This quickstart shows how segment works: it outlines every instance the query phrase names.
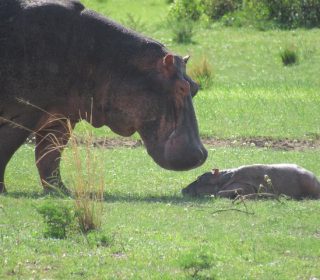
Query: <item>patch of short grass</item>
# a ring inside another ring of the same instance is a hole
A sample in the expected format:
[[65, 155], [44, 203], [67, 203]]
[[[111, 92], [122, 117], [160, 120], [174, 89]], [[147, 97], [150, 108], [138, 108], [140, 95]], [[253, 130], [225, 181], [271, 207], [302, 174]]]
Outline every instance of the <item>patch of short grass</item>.
[[[61, 279], [79, 278], [134, 279], [182, 279], [195, 273], [194, 266], [201, 266], [198, 276], [212, 277], [219, 279], [242, 279], [271, 279], [275, 275], [281, 279], [290, 279], [297, 278], [308, 279], [319, 276], [319, 227], [317, 222], [320, 209], [318, 201], [249, 201], [246, 206], [256, 214], [252, 215], [229, 211], [214, 214], [215, 210], [234, 207], [229, 200], [219, 199], [197, 199], [185, 198], [180, 195], [180, 190], [199, 175], [213, 167], [226, 168], [252, 163], [294, 162], [307, 168], [319, 175], [320, 165], [316, 151], [295, 152], [277, 151], [267, 149], [245, 148], [210, 148], [208, 161], [200, 168], [187, 172], [176, 172], [166, 171], [155, 165], [142, 148], [132, 149], [123, 148], [108, 150], [93, 149], [93, 153], [100, 153], [106, 160], [101, 162], [105, 172], [96, 176], [105, 176], [106, 185], [105, 202], [105, 211], [99, 236], [88, 242], [85, 237], [78, 233], [71, 234], [66, 239], [60, 240], [43, 238], [44, 224], [36, 209], [43, 201], [37, 181], [36, 169], [32, 167], [33, 153], [29, 146], [23, 146], [14, 157], [9, 166], [7, 176], [8, 196], [0, 196], [0, 238], [1, 246], [0, 265], [0, 279], [31, 278], [35, 277]], [[62, 160], [62, 175], [66, 183], [70, 180], [68, 166]], [[205, 267], [193, 259], [199, 251], [205, 258]], [[56, 203], [74, 203], [57, 198], [48, 198]], [[67, 150], [63, 157], [69, 157], [71, 151]], [[191, 254], [191, 264], [185, 257]]]
[[201, 135], [221, 138], [258, 137], [258, 136], [275, 138], [307, 139], [320, 134], [320, 115], [318, 108], [320, 102], [320, 98], [317, 89], [301, 87], [289, 87], [283, 86], [263, 88], [243, 85], [236, 88], [219, 87], [203, 91], [196, 96], [194, 100]]

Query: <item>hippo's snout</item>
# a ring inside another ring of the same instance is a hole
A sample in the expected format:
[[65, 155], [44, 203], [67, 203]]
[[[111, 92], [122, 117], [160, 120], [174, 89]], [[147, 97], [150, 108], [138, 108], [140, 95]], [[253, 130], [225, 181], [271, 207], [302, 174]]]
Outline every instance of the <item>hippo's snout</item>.
[[188, 185], [188, 186], [181, 190], [182, 195], [185, 196], [198, 196], [198, 193], [196, 191], [195, 182], [192, 183]]

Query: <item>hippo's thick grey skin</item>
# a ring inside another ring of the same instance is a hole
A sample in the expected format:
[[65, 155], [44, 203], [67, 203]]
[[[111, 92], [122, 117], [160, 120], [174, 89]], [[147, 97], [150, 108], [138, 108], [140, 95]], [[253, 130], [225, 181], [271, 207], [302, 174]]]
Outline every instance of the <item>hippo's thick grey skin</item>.
[[229, 198], [235, 198], [239, 194], [246, 195], [261, 192], [275, 194], [283, 194], [291, 197], [295, 199], [311, 198], [312, 199], [320, 199], [320, 184], [313, 173], [299, 166], [292, 164], [273, 164], [269, 165], [257, 164], [255, 165], [242, 166], [238, 168], [220, 171], [215, 169], [202, 175], [195, 181], [182, 190], [182, 194], [193, 196], [212, 195]]
[[[186, 58], [170, 54], [164, 46], [157, 42], [139, 35], [96, 13], [86, 9], [79, 1], [65, 0], [0, 0], [0, 192], [4, 192], [4, 170], [11, 157], [32, 131], [36, 133], [36, 160], [42, 183], [46, 187], [51, 184], [64, 188], [60, 178], [59, 163], [63, 146], [67, 143], [69, 136], [66, 126], [67, 118], [71, 121], [73, 127], [81, 119], [90, 121], [94, 127], [108, 126], [119, 135], [129, 136], [136, 132], [140, 134], [151, 157], [162, 167], [173, 170], [186, 170], [197, 167], [205, 161], [207, 154], [199, 138], [197, 123], [191, 98], [196, 94], [198, 87], [186, 74]], [[52, 151], [52, 139], [56, 139], [61, 148]]]

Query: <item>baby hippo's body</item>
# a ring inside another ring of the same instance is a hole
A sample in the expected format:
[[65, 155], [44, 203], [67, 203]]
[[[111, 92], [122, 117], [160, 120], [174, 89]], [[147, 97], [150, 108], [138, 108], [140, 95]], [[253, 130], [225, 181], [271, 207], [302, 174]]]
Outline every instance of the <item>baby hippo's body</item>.
[[259, 193], [282, 194], [289, 196], [295, 199], [301, 199], [305, 198], [320, 199], [320, 183], [313, 173], [299, 166], [292, 164], [256, 164], [254, 165], [242, 166], [238, 168], [219, 171], [218, 169], [214, 169], [210, 172], [205, 173], [192, 183], [182, 190], [182, 194], [193, 196], [213, 195], [221, 197], [234, 198], [239, 194], [244, 195]]

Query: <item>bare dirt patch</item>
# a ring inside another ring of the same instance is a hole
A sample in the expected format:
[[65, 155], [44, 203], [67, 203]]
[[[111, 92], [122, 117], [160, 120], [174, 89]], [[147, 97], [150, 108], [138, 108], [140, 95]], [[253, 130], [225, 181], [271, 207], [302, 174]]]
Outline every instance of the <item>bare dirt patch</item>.
[[[310, 140], [303, 140], [281, 139], [260, 138], [230, 139], [203, 138], [202, 140], [205, 146], [209, 148], [218, 147], [247, 147], [268, 148], [276, 150], [296, 150], [298, 151], [310, 149], [320, 149], [320, 139]], [[138, 147], [143, 146], [143, 142], [140, 140], [135, 140], [128, 138], [116, 138], [112, 139], [105, 139], [103, 140], [99, 139], [94, 142], [94, 146], [98, 146], [110, 149], [120, 147], [134, 148]]]
[[288, 151], [291, 150], [295, 150], [299, 151], [309, 149], [320, 149], [320, 139], [299, 140], [293, 139], [276, 139], [266, 138], [260, 137], [262, 138], [251, 138], [229, 139], [221, 139], [207, 138], [203, 139], [203, 142], [206, 146], [211, 147], [251, 147], [264, 148], [268, 148], [276, 150], [284, 150]]
[[[246, 147], [267, 148], [275, 150], [280, 150], [291, 151], [289, 150], [301, 151], [311, 149], [320, 149], [320, 139], [297, 140], [293, 139], [276, 139], [260, 137], [261, 138], [247, 138], [225, 139], [207, 138], [202, 138], [202, 141], [207, 148], [224, 147]], [[92, 145], [95, 147], [100, 147], [110, 149], [122, 147], [127, 148], [135, 148], [143, 146], [142, 140], [137, 140], [130, 138], [116, 137], [118, 138], [113, 138], [97, 139], [93, 141]], [[33, 136], [27, 140], [27, 143], [31, 144], [35, 142]], [[79, 138], [79, 143], [85, 143], [84, 139]]]

